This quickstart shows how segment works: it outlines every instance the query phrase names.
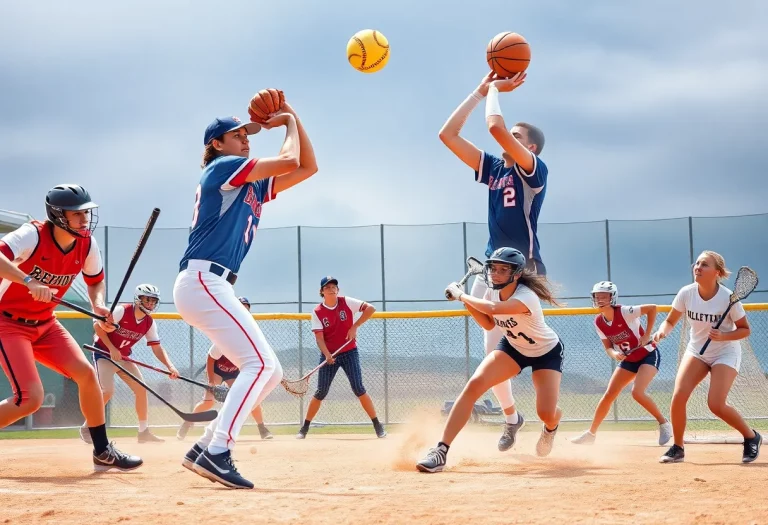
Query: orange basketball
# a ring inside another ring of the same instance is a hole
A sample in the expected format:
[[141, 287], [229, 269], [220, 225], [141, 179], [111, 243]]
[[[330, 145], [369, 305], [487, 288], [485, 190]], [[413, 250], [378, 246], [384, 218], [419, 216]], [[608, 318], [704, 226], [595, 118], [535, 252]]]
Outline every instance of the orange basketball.
[[529, 65], [530, 59], [530, 47], [524, 37], [519, 34], [510, 32], [505, 32], [497, 35], [488, 43], [486, 54], [486, 59], [489, 66], [500, 78], [508, 78], [519, 72], [525, 71]]

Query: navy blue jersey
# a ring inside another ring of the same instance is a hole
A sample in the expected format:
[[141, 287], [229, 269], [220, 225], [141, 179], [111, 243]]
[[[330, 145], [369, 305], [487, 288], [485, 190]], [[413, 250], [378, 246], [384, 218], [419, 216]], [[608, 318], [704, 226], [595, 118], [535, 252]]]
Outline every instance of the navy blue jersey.
[[275, 198], [274, 187], [274, 177], [253, 182], [246, 182], [246, 178], [258, 160], [234, 156], [218, 157], [204, 168], [197, 191], [192, 224], [188, 245], [180, 264], [192, 259], [205, 260], [218, 263], [236, 274], [251, 245], [259, 223], [263, 204]]
[[510, 167], [506, 167], [503, 159], [483, 151], [480, 163], [479, 170], [475, 172], [475, 180], [489, 187], [488, 200], [488, 217], [489, 239], [485, 255], [489, 257], [497, 248], [510, 247], [519, 250], [529, 259], [541, 260], [537, 235], [537, 221], [546, 192], [547, 168], [544, 162], [534, 155], [534, 167], [531, 174], [527, 174], [517, 163]]

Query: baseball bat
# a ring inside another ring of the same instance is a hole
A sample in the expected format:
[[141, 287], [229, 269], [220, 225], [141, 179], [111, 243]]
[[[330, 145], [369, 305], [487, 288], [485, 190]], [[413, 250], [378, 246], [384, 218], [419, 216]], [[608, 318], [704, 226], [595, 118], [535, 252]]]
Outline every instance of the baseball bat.
[[[58, 297], [52, 296], [52, 301], [56, 303], [66, 307], [97, 320], [104, 322], [108, 322], [106, 317], [97, 314], [91, 311]], [[117, 329], [119, 325], [115, 323], [109, 323]]]
[[154, 208], [149, 219], [135, 251], [132, 257], [125, 275], [109, 311], [112, 313], [119, 302], [120, 298], [136, 264], [148, 240], [149, 236], [152, 231], [160, 213], [160, 208]]

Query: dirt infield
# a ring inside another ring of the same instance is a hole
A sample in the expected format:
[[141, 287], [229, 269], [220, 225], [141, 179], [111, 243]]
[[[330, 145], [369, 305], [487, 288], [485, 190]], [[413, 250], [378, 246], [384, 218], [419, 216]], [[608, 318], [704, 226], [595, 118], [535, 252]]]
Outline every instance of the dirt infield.
[[193, 440], [181, 443], [172, 438], [162, 444], [140, 445], [128, 437], [115, 440], [122, 449], [143, 456], [146, 465], [132, 473], [92, 474], [88, 446], [76, 440], [0, 440], [0, 523], [159, 523], [168, 519], [172, 523], [323, 523], [540, 523], [552, 518], [564, 523], [696, 523], [768, 523], [768, 507], [764, 500], [768, 461], [764, 454], [754, 465], [740, 465], [741, 447], [734, 445], [687, 445], [685, 464], [661, 465], [656, 460], [666, 448], [655, 445], [652, 432], [602, 432], [595, 447], [582, 448], [566, 441], [574, 432], [558, 434], [552, 456], [542, 459], [533, 454], [538, 432], [522, 432], [514, 450], [502, 454], [496, 450], [497, 433], [468, 426], [451, 449], [447, 471], [430, 475], [416, 472], [412, 464], [439, 435], [439, 425], [422, 423], [417, 427], [406, 427], [380, 441], [372, 434], [340, 435], [310, 435], [304, 442], [284, 435], [267, 442], [250, 435], [239, 443], [235, 456], [240, 472], [257, 484], [254, 491], [235, 491], [213, 484], [182, 468], [179, 462]]

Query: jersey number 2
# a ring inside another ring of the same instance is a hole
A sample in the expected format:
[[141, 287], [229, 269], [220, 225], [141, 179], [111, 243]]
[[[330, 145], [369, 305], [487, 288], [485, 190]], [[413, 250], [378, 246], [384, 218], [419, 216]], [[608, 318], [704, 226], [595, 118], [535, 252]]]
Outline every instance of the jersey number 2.
[[515, 198], [516, 194], [514, 187], [510, 186], [511, 187], [506, 187], [503, 191], [503, 207], [516, 207], [516, 202]]

